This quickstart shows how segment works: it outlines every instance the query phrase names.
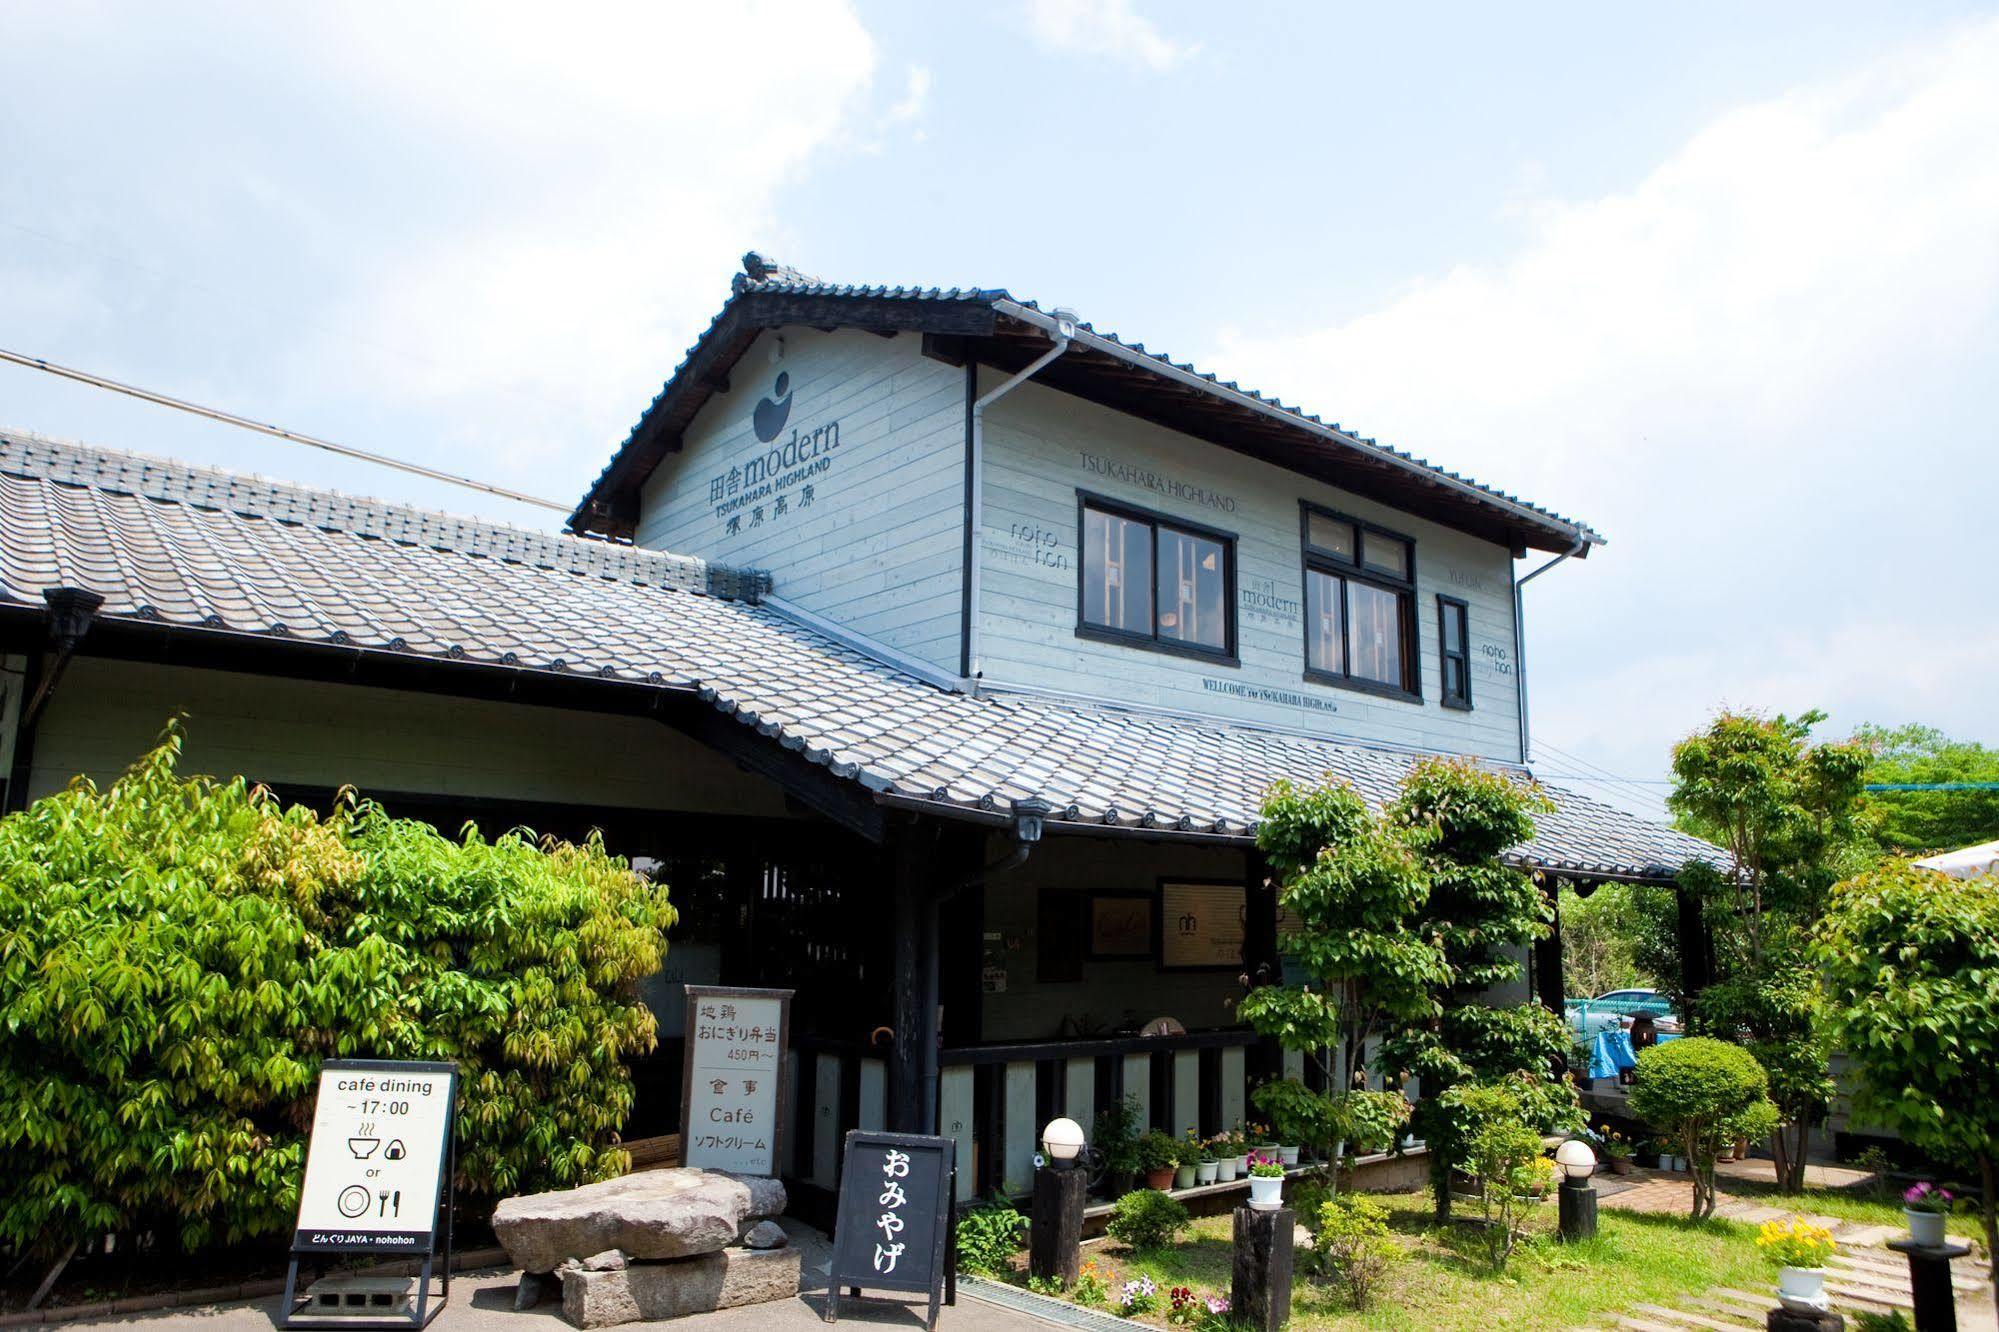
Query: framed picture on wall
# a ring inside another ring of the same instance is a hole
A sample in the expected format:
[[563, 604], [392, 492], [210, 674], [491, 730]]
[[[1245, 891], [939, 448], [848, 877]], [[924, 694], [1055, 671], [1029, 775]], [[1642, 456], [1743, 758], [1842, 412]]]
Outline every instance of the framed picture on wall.
[[1091, 897], [1089, 913], [1089, 960], [1143, 960], [1152, 958], [1154, 937], [1153, 924], [1154, 897], [1150, 894], [1096, 894]]
[[[1161, 970], [1239, 970], [1243, 964], [1243, 952], [1247, 931], [1247, 899], [1245, 885], [1238, 881], [1161, 880], [1159, 894], [1160, 945], [1159, 956]], [[1280, 938], [1291, 926], [1290, 914], [1279, 904], [1275, 924]]]

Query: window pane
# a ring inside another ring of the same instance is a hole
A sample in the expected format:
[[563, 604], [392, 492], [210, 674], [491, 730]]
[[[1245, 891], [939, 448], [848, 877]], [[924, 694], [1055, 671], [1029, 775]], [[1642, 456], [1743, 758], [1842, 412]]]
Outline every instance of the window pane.
[[1309, 571], [1306, 582], [1307, 606], [1307, 664], [1310, 669], [1338, 674], [1343, 672], [1343, 635], [1341, 623], [1341, 580], [1331, 575], [1316, 571]]
[[1454, 603], [1444, 602], [1443, 606], [1445, 649], [1452, 652], [1464, 652], [1466, 647], [1464, 608]]
[[1086, 508], [1083, 550], [1084, 621], [1089, 624], [1148, 635], [1152, 632], [1152, 579], [1151, 530], [1149, 525]]
[[1383, 536], [1370, 532], [1364, 536], [1362, 551], [1365, 566], [1402, 578], [1408, 577], [1409, 561], [1407, 543], [1397, 539]]
[[1158, 636], [1220, 650], [1227, 648], [1226, 553], [1223, 543], [1162, 527], [1158, 528]]
[[1456, 700], [1462, 700], [1465, 696], [1464, 664], [1462, 658], [1455, 656], [1446, 656], [1443, 662], [1444, 691], [1447, 697]]
[[1351, 524], [1317, 513], [1307, 511], [1307, 539], [1310, 546], [1350, 562], [1354, 561], [1354, 529]]
[[1349, 587], [1349, 623], [1350, 673], [1357, 677], [1397, 687], [1404, 687], [1402, 618], [1404, 599], [1400, 594], [1356, 582]]

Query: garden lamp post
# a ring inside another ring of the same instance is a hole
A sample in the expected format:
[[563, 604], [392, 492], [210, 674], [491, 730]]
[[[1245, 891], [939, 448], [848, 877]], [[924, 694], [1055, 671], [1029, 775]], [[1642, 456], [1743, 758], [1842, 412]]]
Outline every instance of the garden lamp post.
[[1558, 1192], [1559, 1234], [1563, 1242], [1574, 1242], [1595, 1237], [1598, 1227], [1597, 1195], [1588, 1181], [1597, 1164], [1595, 1154], [1588, 1144], [1578, 1139], [1570, 1139], [1557, 1148], [1555, 1160], [1563, 1176]]
[[1042, 1131], [1030, 1209], [1029, 1268], [1031, 1276], [1056, 1282], [1063, 1290], [1072, 1286], [1078, 1277], [1081, 1233], [1088, 1172], [1077, 1168], [1084, 1143], [1083, 1129], [1073, 1120], [1062, 1116], [1049, 1122]]

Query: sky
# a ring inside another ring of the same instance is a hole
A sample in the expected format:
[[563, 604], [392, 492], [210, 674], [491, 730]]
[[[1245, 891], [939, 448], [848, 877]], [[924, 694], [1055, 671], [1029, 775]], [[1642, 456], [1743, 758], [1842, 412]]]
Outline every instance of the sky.
[[[1527, 664], [1538, 771], [1643, 812], [1659, 812], [1671, 744], [1722, 706], [1831, 714], [1823, 733], [1911, 720], [1999, 743], [1999, 537], [1999, 6], [1943, 3], [1236, 5], [1100, 0], [599, 6], [0, 3], [0, 346], [569, 503], [579, 496], [722, 301], [747, 248], [838, 281], [1006, 287], [1594, 525], [1609, 543], [1529, 586]], [[544, 527], [560, 516], [282, 443], [0, 364], [0, 424]]]

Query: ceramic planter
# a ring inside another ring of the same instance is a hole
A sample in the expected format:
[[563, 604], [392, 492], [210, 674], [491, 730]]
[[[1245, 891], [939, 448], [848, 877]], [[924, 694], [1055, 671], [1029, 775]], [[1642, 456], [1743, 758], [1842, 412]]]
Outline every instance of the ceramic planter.
[[1778, 1292], [1781, 1303], [1793, 1310], [1825, 1310], [1828, 1302], [1824, 1290], [1826, 1269], [1785, 1266], [1780, 1269]]
[[1250, 1194], [1249, 1207], [1258, 1210], [1276, 1210], [1282, 1205], [1282, 1188], [1284, 1181], [1282, 1177], [1262, 1177], [1253, 1175], [1249, 1178]]
[[1288, 1166], [1295, 1165], [1299, 1162], [1300, 1147], [1295, 1145], [1288, 1146], [1279, 1145], [1277, 1149], [1281, 1163]]
[[1213, 1184], [1218, 1178], [1219, 1163], [1214, 1161], [1198, 1162], [1196, 1169], [1196, 1185]]
[[1946, 1214], [1905, 1209], [1905, 1217], [1908, 1225], [1911, 1242], [1924, 1247], [1941, 1247], [1945, 1242], [1945, 1228], [1947, 1219]]
[[1148, 1170], [1144, 1172], [1146, 1188], [1162, 1191], [1172, 1188], [1175, 1180], [1175, 1171], [1172, 1166]]
[[1177, 1169], [1174, 1180], [1174, 1187], [1181, 1189], [1191, 1188], [1195, 1186], [1198, 1167], [1195, 1163], [1181, 1164]]
[[1217, 1169], [1216, 1178], [1218, 1182], [1231, 1182], [1237, 1179], [1239, 1172], [1239, 1158], [1229, 1157], [1216, 1162]]

